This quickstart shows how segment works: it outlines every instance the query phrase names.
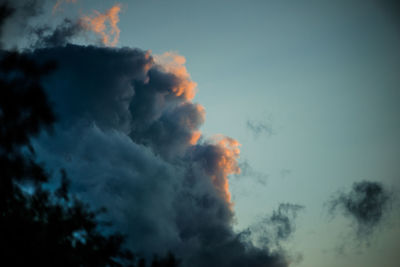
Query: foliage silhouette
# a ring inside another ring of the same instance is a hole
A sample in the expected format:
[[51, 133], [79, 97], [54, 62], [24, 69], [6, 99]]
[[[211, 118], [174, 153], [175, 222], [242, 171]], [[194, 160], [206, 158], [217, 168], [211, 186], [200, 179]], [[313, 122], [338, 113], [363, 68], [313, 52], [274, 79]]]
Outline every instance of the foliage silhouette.
[[[61, 169], [61, 186], [55, 191], [44, 189], [43, 185], [51, 179], [43, 163], [38, 163], [30, 138], [37, 136], [43, 129], [51, 132], [52, 126], [56, 119], [41, 85], [41, 79], [52, 71], [57, 65], [53, 62], [48, 62], [44, 64], [38, 64], [27, 56], [18, 52], [0, 51], [0, 246], [1, 266], [142, 266], [146, 266], [145, 260], [137, 257], [123, 246], [124, 236], [118, 233], [106, 234], [102, 230], [106, 225], [99, 221], [98, 216], [104, 210], [94, 211], [69, 193], [69, 182], [65, 171]], [[171, 253], [164, 258], [159, 259], [155, 257], [151, 265], [153, 267], [169, 267], [178, 266], [178, 262]]]
[[91, 210], [81, 202], [69, 196], [66, 173], [62, 170], [62, 182], [60, 188], [53, 193], [44, 189], [42, 185], [49, 180], [49, 175], [42, 164], [36, 163], [35, 152], [30, 143], [30, 138], [38, 134], [44, 128], [50, 130], [55, 118], [40, 83], [42, 77], [47, 74], [55, 67], [55, 63], [38, 64], [27, 57], [16, 52], [3, 52], [0, 64], [0, 166], [1, 173], [0, 184], [0, 221], [1, 229], [0, 248], [2, 256], [2, 260], [10, 266], [23, 266], [27, 265], [42, 266], [121, 266], [133, 261], [133, 255], [122, 247], [124, 237], [119, 234], [104, 235], [100, 230], [96, 217], [98, 213]]

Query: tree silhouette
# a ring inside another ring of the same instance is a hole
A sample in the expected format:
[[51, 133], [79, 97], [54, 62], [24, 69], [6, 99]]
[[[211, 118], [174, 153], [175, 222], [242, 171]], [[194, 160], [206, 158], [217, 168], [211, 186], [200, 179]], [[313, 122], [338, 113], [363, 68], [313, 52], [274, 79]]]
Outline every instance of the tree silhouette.
[[[52, 71], [57, 65], [53, 62], [39, 64], [25, 55], [17, 52], [1, 51], [0, 56], [0, 257], [0, 266], [142, 266], [146, 266], [145, 260], [137, 258], [129, 251], [123, 247], [124, 237], [119, 233], [107, 234], [102, 230], [107, 225], [99, 221], [98, 214], [104, 210], [94, 211], [69, 193], [69, 183], [66, 172], [61, 170], [61, 182], [59, 188], [55, 190], [44, 189], [43, 185], [50, 180], [50, 176], [43, 164], [37, 161], [34, 149], [31, 144], [31, 138], [38, 135], [43, 129], [51, 132], [53, 123], [56, 119], [41, 85], [41, 79]], [[151, 265], [153, 267], [171, 267], [178, 266], [178, 262], [171, 253], [164, 258], [159, 259], [155, 257]]]
[[43, 184], [49, 180], [49, 175], [42, 164], [38, 163], [35, 158], [35, 152], [30, 143], [30, 138], [40, 133], [42, 129], [51, 130], [51, 126], [55, 119], [45, 94], [40, 84], [42, 77], [47, 74], [56, 66], [53, 62], [40, 65], [27, 57], [16, 52], [3, 52], [0, 64], [0, 217], [1, 234], [0, 239], [1, 260], [9, 266], [24, 266], [28, 265], [41, 266], [124, 266], [133, 261], [133, 255], [122, 247], [124, 237], [119, 234], [105, 235], [101, 232], [97, 218], [98, 211], [91, 211], [88, 207], [78, 200], [69, 196], [68, 189], [68, 180], [64, 171], [61, 172], [62, 176], [60, 188], [54, 192], [43, 189]]

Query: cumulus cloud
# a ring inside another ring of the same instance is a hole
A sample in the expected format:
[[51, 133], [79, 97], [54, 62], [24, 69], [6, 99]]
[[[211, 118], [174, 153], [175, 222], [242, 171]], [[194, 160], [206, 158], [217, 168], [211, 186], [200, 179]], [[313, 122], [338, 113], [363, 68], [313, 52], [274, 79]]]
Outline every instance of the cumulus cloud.
[[169, 73], [173, 73], [176, 78], [180, 80], [177, 82], [175, 87], [171, 88], [174, 93], [178, 96], [182, 96], [188, 100], [192, 100], [196, 93], [195, 89], [197, 84], [191, 80], [189, 74], [184, 66], [186, 59], [182, 56], [176, 53], [172, 52], [167, 52], [161, 55], [155, 55], [154, 58], [156, 63], [165, 71]]
[[[206, 113], [204, 107], [193, 101], [196, 91], [196, 83], [192, 81], [185, 65], [185, 58], [173, 52], [157, 55], [137, 49], [74, 45], [68, 43], [82, 28], [82, 24], [68, 21], [54, 30], [44, 28], [37, 34], [39, 42], [24, 54], [40, 64], [50, 60], [57, 62], [57, 69], [42, 81], [57, 118], [53, 136], [44, 133], [32, 142], [37, 154], [51, 169], [64, 168], [71, 179], [71, 188], [79, 197], [97, 207], [104, 207], [108, 209], [107, 217], [119, 231], [127, 235], [127, 247], [147, 257], [171, 251], [181, 258], [183, 266], [254, 267], [279, 267], [288, 266], [288, 259], [278, 251], [271, 251], [267, 246], [259, 247], [233, 230], [234, 216], [233, 205], [229, 188], [229, 176], [240, 173], [239, 159], [240, 145], [236, 139], [221, 135], [206, 138], [199, 129], [204, 122]], [[120, 6], [116, 5], [104, 14], [98, 13], [83, 19], [87, 27], [102, 36], [105, 46], [114, 46], [118, 40], [119, 31], [116, 27]], [[106, 22], [111, 24], [111, 32], [106, 32]]]
[[[70, 42], [77, 37], [86, 35], [91, 32], [95, 34], [99, 38], [99, 42], [106, 46], [116, 46], [119, 40], [120, 30], [118, 26], [119, 18], [119, 13], [122, 7], [120, 4], [116, 4], [103, 13], [95, 10], [92, 15], [84, 15], [79, 18], [72, 19], [70, 18], [64, 18], [61, 23], [55, 26], [54, 23], [48, 23], [43, 20], [30, 23], [31, 19], [39, 17], [43, 14], [46, 0], [27, 0], [29, 1], [19, 0], [12, 1], [6, 0], [0, 0], [0, 13], [1, 17], [0, 26], [0, 36], [3, 32], [3, 38], [11, 47], [14, 46], [36, 48], [42, 47], [61, 46]], [[57, 11], [63, 3], [76, 3], [76, 0], [58, 0], [53, 8], [53, 13]], [[24, 39], [22, 45], [17, 43]], [[29, 36], [29, 38], [21, 38], [21, 36]], [[13, 42], [18, 44], [12, 44]]]
[[340, 210], [344, 216], [349, 217], [356, 225], [356, 231], [357, 237], [361, 239], [369, 237], [382, 222], [385, 214], [389, 211], [392, 198], [391, 194], [381, 183], [369, 181], [355, 182], [349, 192], [341, 192], [336, 196], [332, 197], [332, 199], [329, 203], [329, 210], [334, 216], [336, 210]]
[[71, 186], [77, 194], [94, 205], [107, 207], [109, 216], [119, 230], [128, 235], [128, 247], [149, 257], [156, 253], [163, 254], [167, 251], [173, 251], [182, 261], [183, 266], [272, 266], [287, 266], [287, 259], [278, 252], [272, 252], [266, 247], [259, 248], [233, 231], [234, 215], [229, 186], [228, 176], [241, 172], [238, 163], [240, 143], [234, 139], [221, 135], [208, 138], [201, 135], [200, 126], [205, 122], [205, 108], [193, 101], [195, 87], [184, 65], [184, 58], [173, 53], [161, 56], [170, 58], [161, 60], [149, 52], [138, 49], [69, 45], [59, 47], [48, 47], [34, 50], [27, 55], [40, 61], [56, 60], [59, 68], [43, 82], [58, 118], [54, 136], [43, 135], [35, 141], [35, 149], [43, 160], [53, 167], [64, 166], [72, 180]]

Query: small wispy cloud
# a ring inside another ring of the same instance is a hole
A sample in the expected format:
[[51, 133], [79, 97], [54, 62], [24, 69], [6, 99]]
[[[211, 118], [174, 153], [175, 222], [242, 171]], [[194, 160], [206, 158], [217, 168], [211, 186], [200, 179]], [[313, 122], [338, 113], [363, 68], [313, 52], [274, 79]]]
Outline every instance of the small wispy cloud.
[[[116, 4], [104, 13], [101, 13], [97, 11], [94, 11], [94, 15], [90, 16], [84, 16], [81, 18], [82, 26], [87, 29], [92, 31], [100, 36], [104, 45], [109, 46], [115, 46], [118, 42], [120, 34], [120, 30], [118, 26], [119, 18], [119, 13], [121, 10], [121, 4]], [[106, 27], [108, 23], [109, 27]]]
[[238, 173], [236, 176], [241, 177], [248, 177], [254, 181], [262, 185], [266, 185], [269, 175], [263, 172], [258, 171], [253, 168], [249, 163], [247, 160], [246, 160], [239, 162], [239, 164], [238, 165], [241, 171], [239, 175]]
[[356, 236], [360, 241], [368, 239], [383, 221], [386, 214], [390, 211], [391, 203], [393, 199], [391, 194], [388, 189], [378, 182], [368, 181], [355, 182], [349, 192], [340, 192], [331, 199], [328, 203], [329, 212], [334, 216], [336, 215], [336, 211], [340, 210], [344, 216], [351, 219], [354, 224], [356, 232]]
[[246, 127], [253, 133], [255, 137], [259, 137], [260, 135], [264, 135], [268, 137], [272, 136], [272, 135], [276, 134], [276, 132], [272, 125], [272, 124], [271, 120], [247, 120], [246, 123]]
[[296, 223], [295, 223], [299, 213], [305, 209], [305, 206], [297, 204], [287, 203], [280, 203], [277, 209], [272, 211], [272, 214], [265, 215], [247, 229], [249, 237], [255, 240], [256, 244], [261, 247], [270, 248], [278, 250], [282, 250], [281, 242], [290, 240], [296, 230]]

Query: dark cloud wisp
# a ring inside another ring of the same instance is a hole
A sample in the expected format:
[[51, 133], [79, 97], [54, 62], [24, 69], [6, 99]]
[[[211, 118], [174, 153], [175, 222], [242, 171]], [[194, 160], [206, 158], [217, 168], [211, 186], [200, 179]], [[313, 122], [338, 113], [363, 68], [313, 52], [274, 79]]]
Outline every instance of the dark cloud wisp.
[[352, 219], [356, 223], [357, 235], [359, 238], [368, 237], [381, 223], [385, 215], [390, 209], [392, 198], [391, 194], [381, 183], [369, 181], [355, 182], [349, 192], [341, 192], [329, 202], [330, 213], [335, 214], [336, 209], [342, 211], [343, 215]]
[[264, 121], [259, 121], [247, 120], [246, 123], [246, 127], [253, 133], [255, 137], [257, 137], [262, 134], [263, 134], [269, 137], [275, 134], [275, 131], [272, 126], [271, 123]]
[[258, 222], [249, 228], [250, 234], [255, 241], [262, 246], [267, 247], [272, 247], [279, 250], [281, 249], [281, 242], [289, 240], [292, 236], [296, 229], [295, 221], [298, 216], [299, 212], [305, 209], [303, 205], [288, 203], [280, 203], [277, 209], [273, 211], [271, 215], [265, 216]]
[[262, 185], [266, 185], [269, 175], [265, 173], [257, 171], [251, 166], [247, 160], [245, 160], [240, 162], [239, 162], [238, 166], [239, 166], [241, 171], [240, 174], [235, 175], [238, 177], [248, 177]]
[[45, 0], [0, 0], [0, 38], [3, 43], [8, 43], [10, 39], [21, 36], [29, 26], [30, 20], [35, 17], [36, 17], [42, 13]]
[[72, 20], [65, 18], [62, 23], [58, 25], [55, 29], [53, 29], [47, 25], [39, 27], [32, 28], [31, 31], [36, 37], [36, 42], [32, 44], [33, 48], [61, 46], [65, 45], [69, 42], [75, 37], [79, 35], [84, 30], [79, 22], [73, 22]]

